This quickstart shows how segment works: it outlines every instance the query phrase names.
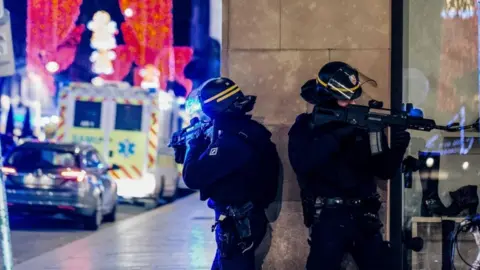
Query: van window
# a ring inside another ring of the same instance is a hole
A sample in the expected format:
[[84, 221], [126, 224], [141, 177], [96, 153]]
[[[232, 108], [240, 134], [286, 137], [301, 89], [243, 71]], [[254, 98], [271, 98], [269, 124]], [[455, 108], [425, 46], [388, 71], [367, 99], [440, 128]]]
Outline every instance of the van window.
[[102, 103], [98, 102], [80, 101], [76, 101], [75, 105], [74, 126], [84, 128], [100, 128], [101, 121], [101, 117]]
[[115, 129], [118, 130], [137, 131], [141, 131], [142, 123], [142, 111], [143, 109], [141, 105], [117, 104], [116, 109]]

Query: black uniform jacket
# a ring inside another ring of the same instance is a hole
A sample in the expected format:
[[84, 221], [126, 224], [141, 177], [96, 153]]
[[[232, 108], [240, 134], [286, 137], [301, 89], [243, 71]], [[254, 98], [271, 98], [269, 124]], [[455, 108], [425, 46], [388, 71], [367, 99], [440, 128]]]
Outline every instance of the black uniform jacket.
[[218, 136], [206, 149], [193, 143], [189, 144], [185, 160], [183, 173], [185, 184], [190, 188], [200, 190], [202, 201], [210, 198], [216, 202], [223, 204], [241, 204], [248, 201], [252, 201], [265, 207], [274, 200], [277, 192], [279, 171], [279, 159], [275, 144], [271, 140], [271, 133], [263, 126], [247, 116], [229, 117], [215, 119], [214, 129]]
[[350, 127], [351, 132], [346, 136], [339, 136], [346, 129], [348, 124], [337, 122], [328, 124], [312, 129], [310, 125], [311, 114], [301, 114], [290, 130], [288, 150], [291, 164], [297, 176], [297, 179], [302, 190], [308, 190], [314, 192], [316, 196], [354, 198], [362, 198], [370, 196], [376, 192], [375, 176], [386, 180], [393, 177], [403, 158], [404, 150], [389, 149], [385, 134], [383, 134], [383, 152], [376, 155], [371, 155], [369, 133], [362, 129], [354, 129]]

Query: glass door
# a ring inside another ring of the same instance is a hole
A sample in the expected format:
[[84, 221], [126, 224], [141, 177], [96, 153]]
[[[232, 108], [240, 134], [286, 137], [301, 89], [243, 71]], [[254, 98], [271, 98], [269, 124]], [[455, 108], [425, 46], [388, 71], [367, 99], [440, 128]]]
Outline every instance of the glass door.
[[[411, 131], [412, 139], [407, 154], [414, 158], [416, 162], [412, 163], [413, 173], [403, 175], [404, 186], [403, 197], [403, 223], [405, 235], [422, 238], [424, 242], [423, 249], [418, 252], [407, 251], [407, 269], [451, 269], [452, 255], [455, 269], [470, 269], [469, 265], [473, 264], [479, 251], [471, 232], [463, 232], [458, 235], [458, 251], [452, 252], [452, 236], [455, 230], [466, 217], [478, 211], [478, 186], [480, 182], [480, 155], [479, 132], [475, 130], [445, 132], [435, 131], [429, 132]], [[403, 37], [404, 51], [403, 74], [403, 103], [412, 103], [416, 114], [433, 119], [440, 125], [455, 123], [466, 125], [475, 122], [479, 117], [479, 64], [480, 52], [478, 44], [479, 36], [478, 4], [472, 0], [441, 0], [429, 1], [405, 0]]]

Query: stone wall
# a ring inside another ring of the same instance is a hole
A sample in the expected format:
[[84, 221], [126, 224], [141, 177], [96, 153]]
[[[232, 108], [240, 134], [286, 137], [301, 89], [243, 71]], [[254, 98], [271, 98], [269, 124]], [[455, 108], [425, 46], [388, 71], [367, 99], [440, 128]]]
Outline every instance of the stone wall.
[[244, 92], [258, 96], [254, 115], [273, 131], [275, 141], [282, 159], [284, 168], [284, 179], [282, 196], [278, 203], [281, 208], [280, 215], [273, 224], [273, 241], [263, 269], [288, 270], [304, 269], [308, 248], [306, 243], [307, 232], [303, 225], [298, 186], [288, 160], [287, 150], [288, 130], [298, 114], [306, 112], [309, 108], [299, 95], [300, 86], [307, 80], [315, 77], [320, 67], [329, 61], [338, 60], [344, 61], [356, 67], [368, 76], [378, 81], [378, 87], [364, 89], [372, 97], [383, 101], [389, 106], [390, 52], [390, 1], [364, 0], [223, 0], [222, 73], [237, 82]]

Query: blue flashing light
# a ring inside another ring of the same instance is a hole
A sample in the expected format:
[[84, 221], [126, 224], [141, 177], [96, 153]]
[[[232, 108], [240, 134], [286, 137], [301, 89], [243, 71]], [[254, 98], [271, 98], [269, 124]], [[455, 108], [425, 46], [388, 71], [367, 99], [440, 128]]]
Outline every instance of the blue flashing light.
[[422, 110], [415, 108], [414, 108], [409, 112], [409, 116], [415, 117], [419, 117], [423, 118], [424, 116]]
[[196, 114], [200, 112], [201, 110], [201, 104], [198, 98], [188, 98], [185, 103], [185, 109], [188, 115], [189, 114], [191, 116]]

